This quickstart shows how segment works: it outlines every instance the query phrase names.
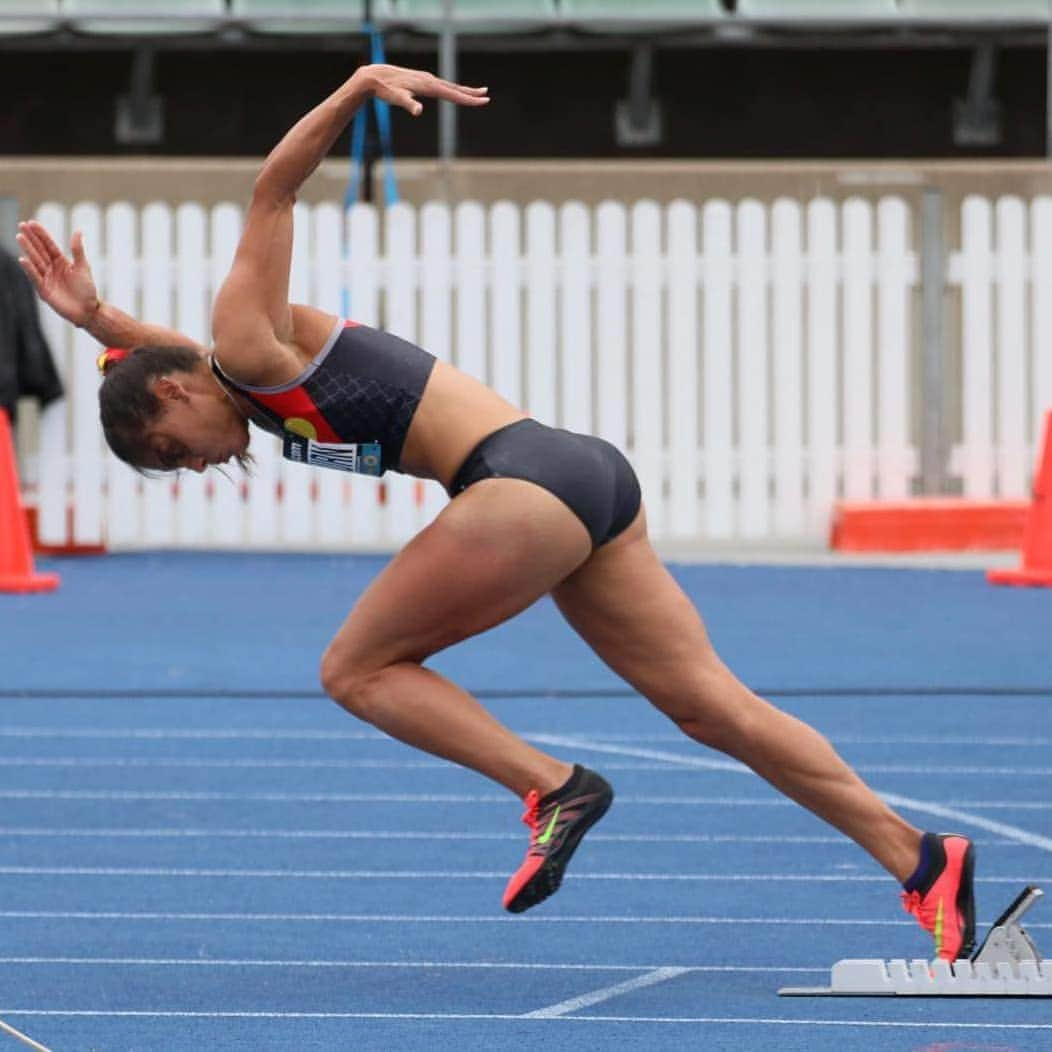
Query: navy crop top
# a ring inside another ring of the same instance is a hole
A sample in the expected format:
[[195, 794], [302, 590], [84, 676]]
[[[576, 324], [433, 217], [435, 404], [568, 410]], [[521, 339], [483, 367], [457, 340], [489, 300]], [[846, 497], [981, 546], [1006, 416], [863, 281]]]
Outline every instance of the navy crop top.
[[294, 380], [279, 386], [263, 387], [238, 384], [225, 375], [213, 355], [211, 369], [222, 384], [252, 403], [251, 421], [284, 439], [284, 454], [288, 459], [375, 475], [398, 469], [405, 438], [435, 361], [434, 356], [401, 338], [360, 324], [340, 321], [319, 353]]

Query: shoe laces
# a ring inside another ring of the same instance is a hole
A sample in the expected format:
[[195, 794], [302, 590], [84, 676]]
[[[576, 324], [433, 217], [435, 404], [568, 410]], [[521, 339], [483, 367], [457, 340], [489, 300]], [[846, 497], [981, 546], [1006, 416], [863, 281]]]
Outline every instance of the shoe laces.
[[918, 891], [914, 890], [912, 891], [903, 891], [901, 894], [902, 904], [905, 911], [919, 918], [922, 907], [922, 897]]
[[536, 790], [531, 789], [525, 798], [525, 802], [526, 809], [522, 816], [522, 822], [530, 828], [532, 833], [536, 833], [538, 827], [540, 794]]
[[919, 891], [914, 890], [909, 892], [903, 891], [901, 897], [904, 910], [914, 916], [926, 930], [931, 931], [936, 923], [937, 907], [934, 902], [925, 902], [924, 898]]

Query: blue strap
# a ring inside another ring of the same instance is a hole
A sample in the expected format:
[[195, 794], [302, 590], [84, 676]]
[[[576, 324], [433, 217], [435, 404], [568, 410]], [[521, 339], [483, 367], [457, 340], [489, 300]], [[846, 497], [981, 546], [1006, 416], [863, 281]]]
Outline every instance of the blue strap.
[[363, 106], [356, 114], [352, 125], [351, 148], [351, 172], [344, 200], [345, 209], [349, 209], [359, 199], [359, 187], [364, 161], [368, 110]]
[[[351, 172], [344, 200], [345, 211], [359, 200], [360, 184], [364, 168], [369, 106], [363, 106], [357, 112], [352, 125], [351, 146]], [[399, 195], [394, 168], [390, 113], [390, 107], [384, 100], [373, 98], [374, 110], [380, 139], [384, 168], [385, 190], [385, 202], [388, 206], [398, 203]], [[372, 22], [364, 22], [363, 29], [370, 37], [371, 62], [381, 64], [385, 62], [385, 55], [382, 32]], [[342, 312], [345, 318], [351, 315], [350, 293], [345, 279], [342, 292]], [[346, 258], [350, 258], [350, 246], [348, 242]]]
[[[380, 140], [384, 168], [385, 190], [385, 203], [390, 206], [400, 201], [393, 161], [393, 151], [389, 103], [377, 98], [373, 98], [374, 109]], [[348, 208], [358, 200], [361, 179], [364, 166], [368, 107], [362, 107], [355, 116], [352, 128], [351, 147], [351, 175], [345, 195], [345, 207]], [[379, 65], [385, 62], [385, 55], [382, 31], [372, 23], [366, 22], [363, 27], [370, 38], [371, 61]]]
[[[389, 103], [374, 97], [374, 107], [380, 138], [384, 167], [385, 189], [385, 202], [388, 206], [398, 203], [399, 196], [394, 167]], [[372, 51], [372, 60], [374, 64], [382, 64], [386, 62], [382, 31], [373, 24], [367, 22], [366, 29], [370, 34]]]

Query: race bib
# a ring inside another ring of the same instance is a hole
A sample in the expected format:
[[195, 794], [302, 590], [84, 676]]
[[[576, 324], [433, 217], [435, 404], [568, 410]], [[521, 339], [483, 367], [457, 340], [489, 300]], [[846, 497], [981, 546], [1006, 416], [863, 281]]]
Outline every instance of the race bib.
[[314, 466], [379, 477], [382, 473], [381, 445], [377, 443], [324, 443], [286, 431], [283, 437], [283, 456], [290, 461]]

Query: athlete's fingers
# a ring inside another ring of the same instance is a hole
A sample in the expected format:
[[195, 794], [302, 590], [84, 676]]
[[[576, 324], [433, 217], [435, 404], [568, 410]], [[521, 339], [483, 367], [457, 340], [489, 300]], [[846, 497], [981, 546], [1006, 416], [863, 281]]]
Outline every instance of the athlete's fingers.
[[43, 284], [43, 279], [41, 274], [29, 259], [25, 257], [19, 257], [18, 261], [22, 268], [33, 284], [35, 289], [41, 291]]
[[474, 87], [452, 82], [439, 78], [440, 83], [446, 87], [461, 92], [478, 96], [488, 95], [488, 86], [478, 87]]
[[47, 259], [36, 244], [27, 236], [20, 231], [16, 236], [16, 241], [23, 252], [27, 260], [31, 262], [36, 269], [41, 271], [46, 268], [47, 263]]
[[410, 90], [406, 89], [396, 89], [392, 94], [390, 101], [394, 104], [404, 109], [414, 116], [419, 115], [423, 108], [421, 103], [415, 98]]
[[45, 247], [32, 229], [26, 224], [20, 224], [18, 233], [15, 240], [25, 249], [27, 253], [32, 252], [39, 258], [45, 258], [47, 254]]
[[73, 259], [75, 265], [80, 265], [85, 264], [86, 260], [83, 242], [83, 236], [81, 230], [74, 231], [71, 241], [71, 248]]
[[45, 227], [34, 219], [22, 225], [24, 231], [42, 253], [51, 258], [61, 258], [63, 254], [59, 247]]
[[467, 106], [479, 106], [487, 104], [490, 100], [489, 95], [470, 93], [455, 85], [450, 85], [440, 80], [429, 93], [435, 97], [444, 100]]

